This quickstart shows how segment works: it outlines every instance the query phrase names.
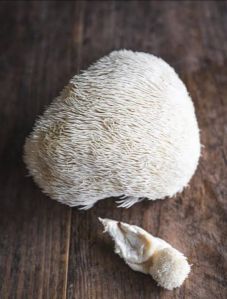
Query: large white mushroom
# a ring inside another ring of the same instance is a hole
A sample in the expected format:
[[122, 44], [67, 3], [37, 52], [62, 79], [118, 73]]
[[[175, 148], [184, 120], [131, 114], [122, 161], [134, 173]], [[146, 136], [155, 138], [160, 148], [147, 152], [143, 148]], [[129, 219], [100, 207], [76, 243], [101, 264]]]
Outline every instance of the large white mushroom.
[[114, 196], [121, 197], [120, 206], [129, 207], [142, 198], [154, 200], [172, 196], [181, 191], [188, 183], [196, 169], [200, 153], [199, 132], [192, 102], [184, 84], [179, 78], [174, 69], [161, 59], [149, 54], [122, 50], [113, 52], [99, 60], [80, 74], [73, 77], [70, 82], [36, 122], [34, 129], [26, 141], [24, 158], [28, 168], [34, 179], [44, 192], [52, 198], [70, 206], [92, 207], [98, 200]]
[[128, 264], [131, 269], [147, 274], [150, 274], [157, 283], [164, 288], [170, 290], [181, 286], [185, 279], [187, 278], [191, 268], [185, 256], [179, 251], [174, 248], [167, 242], [159, 238], [153, 236], [138, 226], [128, 224], [108, 219], [103, 219], [99, 218], [104, 227], [104, 232], [108, 232], [115, 244], [115, 252]]

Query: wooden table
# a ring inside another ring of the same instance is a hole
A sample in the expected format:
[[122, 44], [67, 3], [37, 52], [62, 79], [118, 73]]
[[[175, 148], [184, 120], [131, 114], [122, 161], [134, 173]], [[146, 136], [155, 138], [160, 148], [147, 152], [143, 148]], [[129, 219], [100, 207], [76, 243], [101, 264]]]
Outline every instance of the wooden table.
[[[189, 2], [139, 1], [123, 2], [119, 1], [83, 2], [77, 1], [69, 2], [51, 1], [29, 2], [0, 2], [1, 37], [0, 78], [0, 160], [0, 299], [21, 298], [25, 299], [48, 298], [108, 299], [183, 298], [227, 298], [226, 278], [227, 266], [226, 255], [227, 223], [226, 184], [227, 138], [224, 142], [224, 127], [227, 117], [227, 2], [193, 1]], [[83, 212], [69, 208], [47, 198], [27, 175], [22, 158], [25, 137], [31, 130], [35, 119], [45, 108], [74, 74], [85, 68], [92, 62], [114, 49], [121, 48], [149, 52], [162, 57], [176, 69], [187, 86], [194, 101], [204, 147], [199, 167], [188, 188], [175, 198], [153, 202], [142, 202], [129, 209], [118, 209], [112, 199], [102, 201], [89, 211]], [[101, 226], [97, 220], [98, 216], [111, 218], [139, 225], [156, 235], [166, 240], [186, 254], [193, 265], [189, 278], [182, 287], [173, 291], [166, 291], [157, 286], [151, 277], [131, 271], [118, 256], [113, 253], [112, 244], [108, 237], [103, 235]]]

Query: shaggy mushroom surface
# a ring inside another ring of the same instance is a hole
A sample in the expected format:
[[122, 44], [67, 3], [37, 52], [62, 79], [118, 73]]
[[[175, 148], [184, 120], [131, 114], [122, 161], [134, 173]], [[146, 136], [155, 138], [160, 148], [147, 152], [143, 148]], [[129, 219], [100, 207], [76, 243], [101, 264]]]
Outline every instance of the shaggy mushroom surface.
[[134, 52], [127, 50], [122, 50], [113, 52], [97, 61], [86, 70], [73, 77], [69, 83], [36, 122], [33, 131], [26, 140], [24, 159], [30, 173], [42, 190], [52, 198], [64, 204], [86, 208], [92, 207], [98, 200], [113, 196], [121, 197], [120, 206], [129, 207], [142, 198], [154, 200], [172, 196], [181, 191], [188, 183], [196, 169], [200, 153], [200, 143], [199, 132], [193, 104], [185, 86], [171, 66], [161, 59], [146, 53]]

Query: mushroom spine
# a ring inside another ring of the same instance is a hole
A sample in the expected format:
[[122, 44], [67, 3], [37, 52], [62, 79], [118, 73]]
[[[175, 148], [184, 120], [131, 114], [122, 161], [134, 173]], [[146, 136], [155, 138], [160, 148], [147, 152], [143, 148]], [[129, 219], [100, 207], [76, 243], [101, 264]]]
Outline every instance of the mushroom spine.
[[177, 287], [180, 287], [190, 272], [190, 266], [185, 256], [179, 251], [174, 248], [168, 243], [161, 239], [153, 236], [138, 226], [128, 224], [108, 219], [98, 218], [105, 228], [104, 232], [107, 232], [112, 238], [115, 245], [115, 251], [125, 262], [132, 270], [141, 272], [146, 274], [150, 274], [159, 285], [166, 289], [171, 290]]

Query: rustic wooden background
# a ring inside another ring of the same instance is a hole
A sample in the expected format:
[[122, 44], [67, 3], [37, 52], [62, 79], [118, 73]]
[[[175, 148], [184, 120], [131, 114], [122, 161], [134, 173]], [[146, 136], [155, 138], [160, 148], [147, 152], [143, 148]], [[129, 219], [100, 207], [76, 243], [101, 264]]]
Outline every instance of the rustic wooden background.
[[[0, 162], [0, 298], [47, 299], [62, 299], [66, 298], [91, 299], [202, 298], [206, 299], [227, 298], [226, 274], [227, 270], [227, 222], [226, 185], [227, 142], [224, 138], [224, 128], [227, 118], [227, 2], [195, 1], [188, 2], [160, 1], [100, 1], [86, 2], [78, 1], [68, 2], [54, 1], [26, 2], [0, 1], [0, 8]], [[113, 200], [103, 200], [91, 210], [84, 212], [69, 208], [51, 200], [41, 193], [28, 176], [22, 161], [23, 144], [26, 135], [30, 132], [36, 118], [59, 92], [72, 76], [111, 50], [123, 48], [149, 52], [162, 57], [176, 69], [186, 84], [194, 101], [204, 147], [199, 167], [188, 188], [175, 198], [163, 201], [140, 203], [127, 210], [117, 208]], [[112, 218], [139, 225], [156, 235], [168, 241], [186, 254], [193, 265], [190, 277], [181, 288], [171, 291], [166, 291], [156, 286], [151, 277], [131, 271], [118, 256], [113, 253], [112, 243], [102, 232], [101, 226], [97, 220], [98, 216]]]

